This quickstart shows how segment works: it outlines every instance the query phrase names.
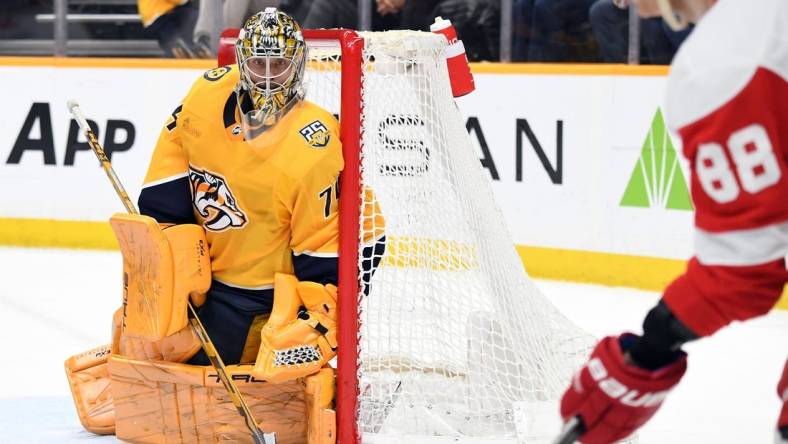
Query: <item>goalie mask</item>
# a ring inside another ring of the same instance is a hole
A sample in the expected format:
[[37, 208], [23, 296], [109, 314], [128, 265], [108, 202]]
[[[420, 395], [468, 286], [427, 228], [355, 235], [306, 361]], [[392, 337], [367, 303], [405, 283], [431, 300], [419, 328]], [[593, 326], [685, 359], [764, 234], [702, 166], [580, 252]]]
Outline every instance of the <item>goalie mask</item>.
[[299, 24], [290, 16], [272, 7], [249, 18], [241, 30], [235, 46], [236, 56], [240, 72], [240, 79], [236, 91], [243, 130], [247, 141], [253, 144], [255, 139], [278, 122], [288, 111], [304, 97], [303, 79], [306, 56], [306, 47]]

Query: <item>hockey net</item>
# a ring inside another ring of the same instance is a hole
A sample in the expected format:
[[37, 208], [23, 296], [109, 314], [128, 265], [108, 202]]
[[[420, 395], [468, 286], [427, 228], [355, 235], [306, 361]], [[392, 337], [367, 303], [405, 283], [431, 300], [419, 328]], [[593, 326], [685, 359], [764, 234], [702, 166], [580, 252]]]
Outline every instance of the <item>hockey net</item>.
[[[338, 405], [340, 442], [388, 442], [386, 436], [401, 437], [445, 437], [456, 443], [468, 436], [470, 442], [542, 442], [559, 429], [557, 400], [579, 364], [591, 350], [592, 338], [573, 324], [548, 302], [527, 276], [495, 202], [487, 173], [483, 170], [450, 91], [442, 36], [419, 32], [354, 33], [346, 31], [306, 31], [310, 57], [306, 74], [307, 98], [340, 116], [346, 163], [341, 187], [340, 326]], [[370, 254], [378, 265], [370, 277]]]

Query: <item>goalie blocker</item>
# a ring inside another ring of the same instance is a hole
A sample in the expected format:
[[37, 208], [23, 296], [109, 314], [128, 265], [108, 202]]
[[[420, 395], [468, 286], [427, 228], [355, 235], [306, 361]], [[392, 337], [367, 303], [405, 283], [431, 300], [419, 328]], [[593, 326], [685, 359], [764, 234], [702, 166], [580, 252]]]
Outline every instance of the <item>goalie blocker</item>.
[[[124, 258], [124, 302], [113, 318], [112, 342], [69, 358], [64, 365], [80, 421], [87, 430], [100, 434], [116, 434], [119, 439], [132, 442], [213, 442], [230, 438], [238, 442], [251, 442], [251, 436], [212, 367], [182, 364], [199, 350], [201, 344], [187, 326], [186, 305], [188, 300], [201, 305], [210, 286], [210, 263], [205, 250], [205, 233], [198, 225], [184, 224], [161, 229], [153, 218], [139, 215], [116, 214], [110, 220]], [[281, 345], [319, 350], [320, 359], [295, 369], [291, 366], [230, 365], [227, 369], [264, 430], [276, 433], [278, 443], [326, 444], [335, 442], [334, 372], [322, 365], [334, 355], [335, 339], [335, 287], [297, 281], [292, 275], [276, 275], [275, 299], [276, 322], [265, 329], [260, 356], [274, 355]], [[309, 309], [299, 317], [289, 307], [303, 304]], [[298, 335], [307, 340], [298, 345]], [[252, 375], [270, 375], [266, 380]]]

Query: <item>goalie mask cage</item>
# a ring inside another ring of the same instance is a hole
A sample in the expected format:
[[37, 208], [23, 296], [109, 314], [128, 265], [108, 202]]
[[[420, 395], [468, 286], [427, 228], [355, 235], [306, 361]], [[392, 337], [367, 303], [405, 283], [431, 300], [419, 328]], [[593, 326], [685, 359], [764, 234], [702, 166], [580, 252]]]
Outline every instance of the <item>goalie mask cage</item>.
[[[424, 442], [539, 442], [559, 431], [558, 398], [573, 372], [591, 350], [592, 338], [574, 325], [552, 306], [527, 277], [494, 199], [490, 185], [452, 97], [444, 53], [445, 37], [418, 32], [357, 33], [345, 30], [304, 31], [310, 51], [306, 77], [307, 99], [340, 116], [345, 165], [340, 181], [339, 340], [337, 390], [338, 436], [339, 443]], [[378, 263], [370, 277], [371, 263]]]

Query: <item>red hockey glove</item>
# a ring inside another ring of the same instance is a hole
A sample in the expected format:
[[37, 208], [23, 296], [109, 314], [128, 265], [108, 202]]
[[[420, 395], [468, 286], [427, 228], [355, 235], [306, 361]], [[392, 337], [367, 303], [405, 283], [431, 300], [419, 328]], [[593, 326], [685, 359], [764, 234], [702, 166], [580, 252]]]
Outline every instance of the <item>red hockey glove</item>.
[[782, 408], [777, 425], [777, 437], [775, 441], [778, 443], [788, 443], [788, 359], [786, 362], [780, 382], [779, 382], [777, 391], [779, 396], [783, 403]]
[[585, 432], [579, 438], [580, 442], [588, 444], [605, 444], [620, 440], [628, 436], [650, 419], [658, 409], [670, 390], [679, 382], [686, 369], [686, 353], [678, 352], [677, 360], [671, 364], [656, 371], [645, 370], [626, 363], [622, 348], [627, 349], [638, 337], [628, 332], [619, 337], [607, 337], [601, 340], [593, 351], [588, 362], [574, 377], [571, 385], [564, 394], [561, 401], [561, 414], [565, 421], [579, 416], [583, 424]]

